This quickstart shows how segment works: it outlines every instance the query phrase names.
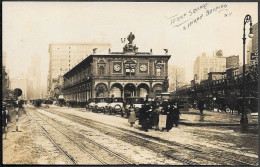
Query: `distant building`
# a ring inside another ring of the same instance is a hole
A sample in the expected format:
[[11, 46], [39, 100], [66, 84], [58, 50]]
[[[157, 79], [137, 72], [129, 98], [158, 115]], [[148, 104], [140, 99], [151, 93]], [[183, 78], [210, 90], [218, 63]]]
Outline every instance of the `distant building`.
[[198, 82], [209, 79], [208, 78], [208, 73], [213, 72], [225, 72], [226, 70], [226, 57], [223, 57], [222, 49], [216, 52], [216, 53], [213, 57], [207, 56], [206, 53], [202, 53], [202, 55], [198, 57], [197, 58], [194, 64], [194, 75], [197, 75], [197, 80]]
[[244, 63], [249, 64], [250, 64], [250, 58], [252, 51], [252, 39], [250, 39], [247, 44], [246, 51], [247, 49], [246, 56], [246, 62]]
[[239, 65], [239, 56], [237, 55], [236, 57], [235, 55], [233, 56], [226, 57], [226, 68], [231, 68], [240, 66]]
[[251, 65], [258, 64], [258, 23], [257, 23], [253, 25], [253, 33], [254, 35], [252, 39], [252, 54], [250, 56], [250, 62], [249, 64]]
[[22, 94], [21, 98], [25, 100], [27, 100], [27, 79], [26, 79], [24, 74], [21, 74], [19, 77], [15, 78], [11, 78], [11, 89], [14, 90], [16, 88], [20, 88], [22, 90]]
[[186, 83], [186, 72], [185, 68], [180, 67], [173, 65], [169, 65], [168, 71], [169, 70], [168, 76], [169, 82], [169, 91], [176, 91], [176, 87], [177, 89], [185, 85]]
[[253, 25], [253, 33], [254, 35], [252, 39], [252, 52], [254, 53], [258, 53], [258, 23], [257, 23]]
[[[258, 56], [258, 23], [257, 23], [253, 25], [253, 29], [252, 30], [254, 35], [252, 39], [250, 40], [249, 41], [247, 45], [247, 52], [246, 57], [247, 61], [246, 64], [253, 65], [253, 64], [257, 64], [258, 62], [257, 63], [258, 58], [257, 58]], [[257, 57], [253, 57], [256, 56], [257, 56]]]
[[212, 72], [208, 73], [208, 79], [209, 81], [223, 79], [223, 78], [225, 74], [225, 72]]
[[3, 100], [5, 97], [6, 99], [8, 95], [6, 95], [6, 93], [9, 94], [7, 93], [9, 88], [10, 88], [10, 81], [8, 71], [6, 67], [6, 54], [7, 53], [3, 52], [2, 59], [2, 96]]
[[101, 52], [110, 48], [111, 48], [111, 44], [109, 43], [97, 43], [93, 42], [91, 43], [55, 43], [49, 44], [49, 48], [50, 60], [49, 64], [48, 81], [48, 95], [49, 93], [52, 98], [54, 94], [54, 88], [58, 86], [59, 86], [59, 81], [58, 77], [63, 75], [70, 70], [76, 65], [91, 54], [93, 54], [93, 49], [97, 48], [96, 49], [95, 52]]
[[28, 66], [27, 75], [27, 88], [28, 86], [27, 92], [27, 96], [28, 100], [33, 99], [40, 99], [42, 95], [41, 94], [41, 88], [42, 90], [41, 83], [41, 63], [40, 65], [41, 60], [40, 56], [36, 54], [31, 57], [31, 63], [29, 67]]

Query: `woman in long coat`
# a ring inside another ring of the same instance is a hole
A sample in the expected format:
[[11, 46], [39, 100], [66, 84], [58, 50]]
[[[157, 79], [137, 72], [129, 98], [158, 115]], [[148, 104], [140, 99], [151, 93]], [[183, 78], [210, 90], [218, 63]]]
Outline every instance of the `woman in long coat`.
[[158, 127], [159, 122], [159, 118], [160, 110], [158, 105], [156, 105], [154, 110], [153, 111], [153, 126], [155, 126], [155, 130], [159, 130], [159, 125]]
[[171, 104], [167, 112], [167, 114], [166, 127], [167, 131], [171, 130], [173, 126], [173, 114], [174, 110], [173, 112], [174, 108], [172, 104]]
[[130, 110], [129, 108], [130, 112], [130, 114], [128, 119], [128, 123], [129, 122], [131, 127], [132, 127], [136, 120], [136, 116], [133, 106], [130, 106]]
[[173, 119], [174, 121], [173, 122], [176, 127], [178, 127], [178, 125], [181, 113], [180, 113], [178, 105], [176, 105], [176, 107], [174, 109]]

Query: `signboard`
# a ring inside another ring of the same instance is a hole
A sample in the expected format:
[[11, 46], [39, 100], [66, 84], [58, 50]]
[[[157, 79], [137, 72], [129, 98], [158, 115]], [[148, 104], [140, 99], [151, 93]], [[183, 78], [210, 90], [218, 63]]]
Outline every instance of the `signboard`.
[[18, 97], [22, 95], [22, 90], [20, 88], [16, 88], [15, 90], [14, 88], [14, 95]]
[[250, 60], [252, 61], [256, 61], [257, 62], [258, 57], [258, 53], [251, 53]]
[[162, 128], [166, 128], [166, 123], [167, 115], [159, 115], [159, 124], [158, 125], [160, 129]]

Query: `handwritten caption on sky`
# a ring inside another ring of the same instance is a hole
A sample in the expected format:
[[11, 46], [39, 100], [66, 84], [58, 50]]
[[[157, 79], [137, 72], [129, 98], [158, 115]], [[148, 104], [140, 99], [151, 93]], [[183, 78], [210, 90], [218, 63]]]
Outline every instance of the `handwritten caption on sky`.
[[[181, 14], [177, 14], [173, 16], [169, 17], [166, 18], [170, 20], [170, 25], [174, 28], [179, 27], [177, 28], [182, 27], [183, 30], [186, 30], [192, 27], [193, 25], [198, 23], [203, 19], [207, 17], [208, 17], [214, 13], [222, 13], [224, 17], [228, 17], [231, 16], [232, 12], [228, 12], [228, 8], [227, 4], [218, 5], [213, 7], [214, 8], [210, 8], [208, 3], [205, 3], [203, 4], [186, 12]], [[224, 15], [223, 13], [224, 11]]]

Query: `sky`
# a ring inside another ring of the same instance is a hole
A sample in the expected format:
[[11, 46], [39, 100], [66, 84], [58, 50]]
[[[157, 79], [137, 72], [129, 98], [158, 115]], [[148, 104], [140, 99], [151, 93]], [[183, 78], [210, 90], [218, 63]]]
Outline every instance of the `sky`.
[[[258, 23], [258, 6], [257, 2], [2, 2], [2, 50], [6, 53], [7, 67], [10, 72], [10, 77], [15, 77], [20, 75], [20, 73], [27, 73], [27, 70], [30, 65], [32, 55], [38, 55], [41, 59], [41, 81], [43, 85], [47, 85], [47, 79], [49, 60], [48, 48], [50, 43], [59, 42], [110, 42], [112, 46], [110, 51], [122, 51], [123, 44], [121, 42], [121, 38], [126, 38], [131, 31], [135, 36], [134, 43], [139, 47], [139, 51], [148, 52], [153, 48], [153, 54], [165, 54], [164, 49], [168, 49], [168, 53], [171, 57], [168, 64], [180, 66], [186, 69], [186, 79], [188, 83], [193, 77], [193, 65], [196, 57], [205, 52], [211, 57], [216, 50], [222, 49], [224, 56], [239, 55], [242, 64], [243, 46], [242, 40], [243, 34], [243, 25], [244, 19], [247, 14], [251, 14], [253, 24]], [[249, 34], [249, 24], [246, 24], [246, 34]], [[250, 40], [247, 36], [247, 42]]]

